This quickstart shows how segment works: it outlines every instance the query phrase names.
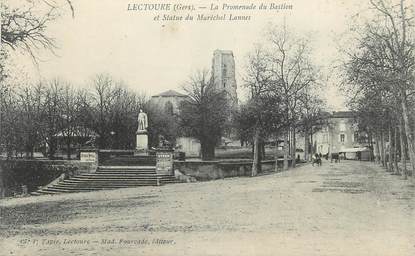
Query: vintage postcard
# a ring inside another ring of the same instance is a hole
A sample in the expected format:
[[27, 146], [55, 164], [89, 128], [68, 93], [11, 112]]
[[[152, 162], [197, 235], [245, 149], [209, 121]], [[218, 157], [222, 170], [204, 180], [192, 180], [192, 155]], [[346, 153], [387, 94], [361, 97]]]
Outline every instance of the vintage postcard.
[[404, 256], [415, 255], [415, 137], [415, 45], [414, 2], [408, 0], [66, 0], [1, 0], [0, 88], [0, 256], [81, 255], [282, 255], [351, 255]]

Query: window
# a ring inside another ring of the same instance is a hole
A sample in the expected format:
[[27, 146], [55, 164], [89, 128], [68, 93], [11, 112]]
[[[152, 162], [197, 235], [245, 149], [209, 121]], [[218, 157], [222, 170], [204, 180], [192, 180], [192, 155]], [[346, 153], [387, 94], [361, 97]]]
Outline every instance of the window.
[[344, 143], [345, 141], [345, 134], [340, 134], [340, 142]]

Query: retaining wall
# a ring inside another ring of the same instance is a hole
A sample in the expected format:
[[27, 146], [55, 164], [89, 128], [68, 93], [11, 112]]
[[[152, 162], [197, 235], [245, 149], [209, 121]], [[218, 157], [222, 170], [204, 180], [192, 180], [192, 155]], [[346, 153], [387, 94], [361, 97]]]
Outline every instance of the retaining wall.
[[[252, 165], [252, 160], [237, 160], [232, 161], [228, 160], [216, 161], [204, 161], [193, 160], [189, 161], [174, 161], [174, 169], [179, 171], [184, 174], [195, 178], [199, 181], [204, 181], [208, 180], [221, 179], [230, 177], [249, 176], [251, 175]], [[275, 160], [269, 160], [265, 161], [262, 161], [262, 172], [269, 172], [275, 170]], [[278, 160], [278, 165], [281, 169], [283, 162]]]
[[88, 173], [95, 172], [97, 167], [95, 162], [83, 162], [75, 160], [0, 160], [0, 198], [21, 194], [23, 190], [22, 185], [26, 185], [28, 192], [36, 191], [39, 186], [43, 186], [48, 184], [63, 174], [70, 175], [76, 175], [82, 173]]

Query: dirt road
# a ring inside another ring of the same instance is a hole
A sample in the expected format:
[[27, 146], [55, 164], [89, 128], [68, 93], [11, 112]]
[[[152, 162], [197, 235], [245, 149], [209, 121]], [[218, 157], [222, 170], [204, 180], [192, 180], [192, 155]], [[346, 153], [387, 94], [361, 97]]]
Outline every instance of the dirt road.
[[0, 255], [295, 255], [415, 255], [415, 186], [409, 181], [404, 181], [398, 176], [392, 176], [373, 163], [347, 161], [337, 164], [324, 162], [322, 167], [308, 165], [285, 172], [252, 178], [237, 178], [198, 183], [177, 184], [159, 187], [146, 187], [97, 192], [9, 199], [0, 201], [0, 238]]

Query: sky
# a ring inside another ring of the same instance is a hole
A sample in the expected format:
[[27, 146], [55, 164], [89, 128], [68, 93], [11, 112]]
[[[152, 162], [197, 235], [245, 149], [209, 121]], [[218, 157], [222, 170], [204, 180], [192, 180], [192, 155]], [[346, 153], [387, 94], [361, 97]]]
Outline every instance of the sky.
[[[90, 86], [93, 76], [100, 73], [107, 73], [118, 79], [122, 79], [131, 89], [153, 95], [171, 89], [179, 90], [190, 74], [200, 69], [210, 68], [214, 49], [232, 50], [235, 58], [238, 93], [241, 98], [244, 94], [242, 79], [247, 56], [256, 43], [264, 41], [264, 32], [268, 23], [281, 24], [285, 21], [289, 29], [298, 34], [311, 36], [314, 50], [313, 61], [320, 66], [323, 77], [327, 77], [327, 88], [322, 92], [333, 110], [344, 109], [344, 98], [337, 89], [338, 80], [331, 67], [339, 57], [337, 46], [339, 37], [348, 30], [353, 15], [363, 8], [358, 0], [282, 0], [245, 1], [241, 0], [183, 1], [168, 1], [155, 0], [151, 1], [127, 0], [72, 0], [75, 8], [74, 18], [67, 7], [64, 14], [48, 28], [48, 34], [55, 38], [58, 46], [56, 56], [49, 53], [41, 53], [42, 59], [37, 69], [33, 68], [28, 75], [37, 79], [48, 79], [58, 77], [69, 81], [78, 86]], [[195, 16], [199, 13], [210, 14], [252, 15], [248, 21], [154, 21], [154, 17], [160, 14], [181, 15], [186, 16], [187, 12]], [[226, 10], [210, 11], [210, 4], [218, 5], [220, 9], [224, 4], [235, 5], [252, 3], [258, 7], [261, 2], [268, 6], [280, 4], [292, 5], [292, 10], [242, 11], [230, 11]], [[171, 9], [175, 4], [194, 5], [196, 11], [129, 11], [127, 6], [139, 3], [155, 4], [160, 3], [170, 4]], [[23, 58], [21, 62], [30, 67], [31, 62]], [[198, 9], [206, 5], [207, 9]]]

